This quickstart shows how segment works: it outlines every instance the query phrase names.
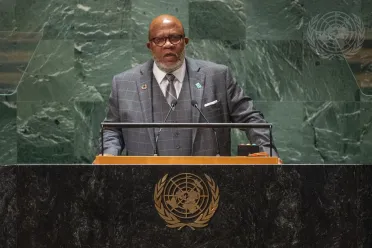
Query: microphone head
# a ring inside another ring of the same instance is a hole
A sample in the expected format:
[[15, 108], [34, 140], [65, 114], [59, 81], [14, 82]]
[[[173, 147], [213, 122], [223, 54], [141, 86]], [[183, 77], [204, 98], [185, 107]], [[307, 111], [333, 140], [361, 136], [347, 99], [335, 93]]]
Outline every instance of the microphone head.
[[195, 107], [197, 106], [197, 101], [196, 100], [192, 100], [191, 103], [192, 106]]
[[175, 100], [172, 100], [171, 105], [171, 107], [175, 107], [177, 104], [177, 100], [173, 99]]

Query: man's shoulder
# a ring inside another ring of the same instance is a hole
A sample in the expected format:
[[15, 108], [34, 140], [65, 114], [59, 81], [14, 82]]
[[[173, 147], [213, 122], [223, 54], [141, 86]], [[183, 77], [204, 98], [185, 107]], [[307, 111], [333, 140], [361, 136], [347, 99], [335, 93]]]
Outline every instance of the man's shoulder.
[[119, 73], [115, 75], [114, 76], [115, 79], [124, 80], [131, 80], [140, 77], [141, 73], [141, 71], [152, 61], [147, 61], [147, 62], [140, 64], [137, 65], [129, 69]]
[[196, 59], [188, 58], [190, 64], [200, 68], [201, 70], [206, 71], [217, 71], [222, 70], [220, 71], [227, 70], [228, 68], [226, 65], [213, 62], [209, 61]]

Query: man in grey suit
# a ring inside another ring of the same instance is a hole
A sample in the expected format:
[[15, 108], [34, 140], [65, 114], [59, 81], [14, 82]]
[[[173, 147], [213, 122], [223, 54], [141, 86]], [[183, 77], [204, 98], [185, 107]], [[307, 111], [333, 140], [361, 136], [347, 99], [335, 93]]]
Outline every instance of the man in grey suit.
[[[185, 36], [183, 25], [176, 17], [168, 15], [162, 15], [155, 18], [150, 25], [147, 46], [152, 52], [153, 59], [115, 76], [112, 82], [112, 90], [109, 100], [109, 107], [105, 122], [163, 122], [172, 105], [172, 110], [166, 122], [194, 123], [206, 122], [199, 112], [191, 103], [197, 103], [207, 120], [212, 123], [226, 123], [230, 122], [243, 123], [266, 123], [262, 114], [253, 107], [252, 99], [244, 95], [243, 91], [237, 84], [228, 67], [210, 62], [185, 58], [185, 47], [190, 40]], [[103, 137], [104, 155], [120, 155], [125, 147], [127, 155], [154, 155], [154, 151], [160, 155], [173, 156], [214, 156], [219, 149], [221, 156], [230, 156], [231, 140], [230, 128], [216, 128], [219, 145], [218, 149], [213, 130], [204, 128], [195, 128], [191, 129], [177, 128], [163, 129], [160, 134], [157, 128], [126, 129], [116, 128], [104, 129]], [[251, 128], [246, 131], [247, 136], [251, 143], [259, 145], [264, 152], [270, 153], [269, 130], [261, 128]], [[275, 146], [273, 144], [273, 155], [278, 156]], [[157, 134], [159, 142], [155, 142]]]

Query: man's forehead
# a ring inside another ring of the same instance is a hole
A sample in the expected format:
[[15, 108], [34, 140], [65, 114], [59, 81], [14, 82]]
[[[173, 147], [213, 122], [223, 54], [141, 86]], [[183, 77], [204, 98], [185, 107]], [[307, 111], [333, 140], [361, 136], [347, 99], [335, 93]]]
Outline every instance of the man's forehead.
[[170, 22], [161, 22], [156, 24], [152, 26], [152, 30], [154, 31], [170, 29], [174, 29], [181, 28], [177, 23], [169, 21]]
[[156, 26], [153, 27], [150, 31], [150, 32], [152, 35], [156, 35], [164, 33], [177, 34], [182, 34], [182, 28], [180, 27], [174, 23], [167, 23], [169, 24], [164, 24]]

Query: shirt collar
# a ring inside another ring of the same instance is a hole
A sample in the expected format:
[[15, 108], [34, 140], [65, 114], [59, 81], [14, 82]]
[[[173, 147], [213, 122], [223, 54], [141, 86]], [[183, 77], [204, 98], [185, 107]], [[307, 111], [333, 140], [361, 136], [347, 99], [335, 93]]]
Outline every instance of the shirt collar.
[[[172, 73], [178, 81], [182, 83], [184, 79], [186, 70], [186, 67], [185, 58], [181, 66], [181, 67], [174, 71]], [[167, 73], [163, 71], [157, 66], [155, 62], [154, 61], [153, 68], [153, 73], [156, 79], [159, 84], [162, 82], [164, 78]]]

